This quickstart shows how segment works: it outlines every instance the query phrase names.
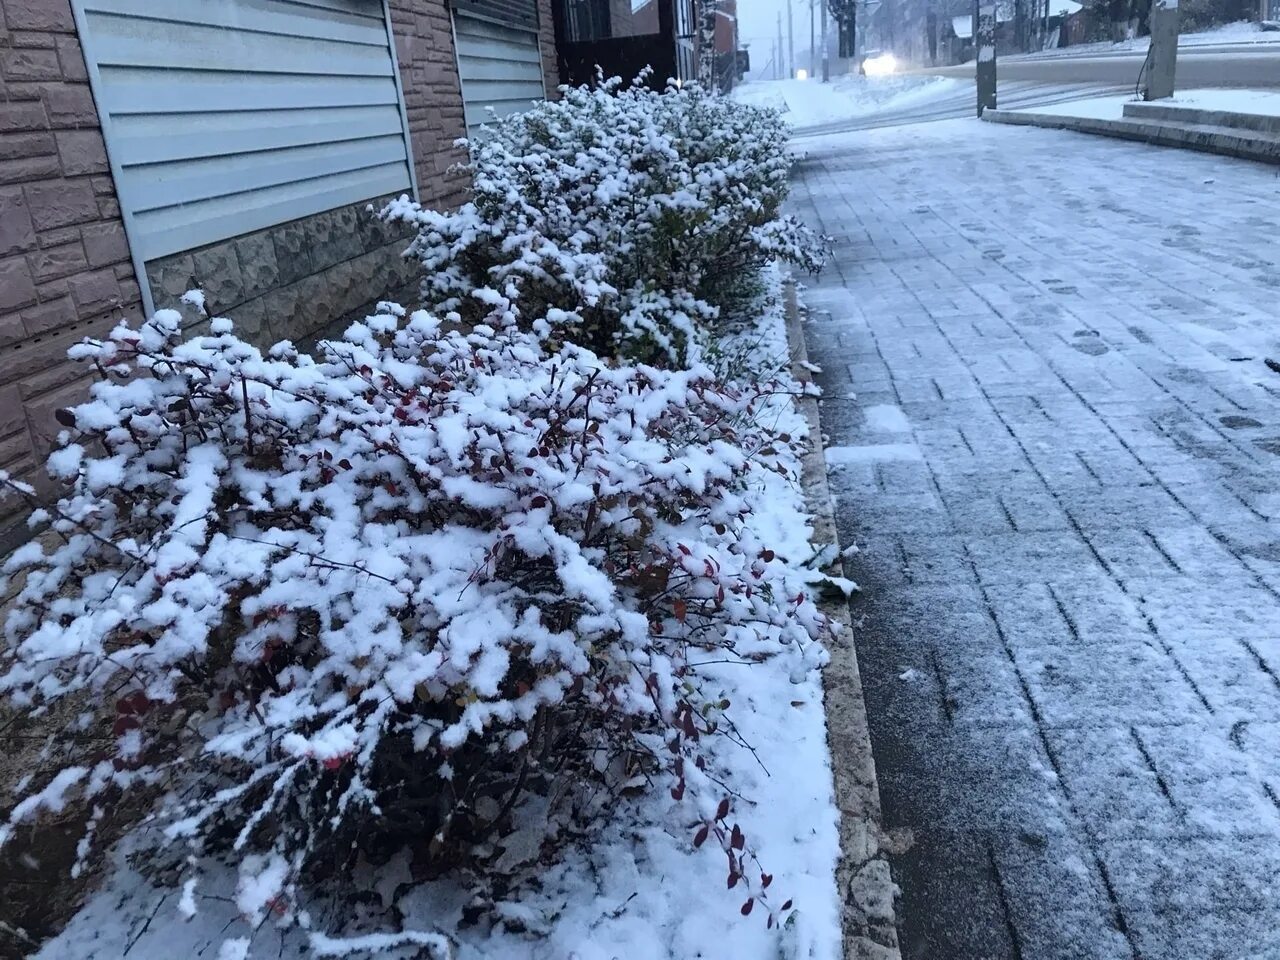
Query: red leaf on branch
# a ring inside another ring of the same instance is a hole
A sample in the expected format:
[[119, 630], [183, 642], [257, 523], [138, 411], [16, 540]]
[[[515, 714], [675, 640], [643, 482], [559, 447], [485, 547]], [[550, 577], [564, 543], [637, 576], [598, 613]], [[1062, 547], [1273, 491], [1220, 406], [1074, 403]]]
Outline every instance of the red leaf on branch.
[[677, 620], [683, 623], [685, 621], [687, 613], [687, 604], [685, 600], [681, 599], [674, 600], [673, 608], [674, 614]]
[[701, 847], [708, 837], [709, 833], [709, 825], [704, 824], [695, 835], [693, 842], [695, 849]]
[[723, 798], [718, 806], [715, 819], [720, 820], [724, 819], [728, 814], [730, 807], [730, 802], [729, 798]]
[[754, 898], [749, 898], [743, 905], [740, 912], [744, 916], [749, 915], [752, 911], [754, 904]]

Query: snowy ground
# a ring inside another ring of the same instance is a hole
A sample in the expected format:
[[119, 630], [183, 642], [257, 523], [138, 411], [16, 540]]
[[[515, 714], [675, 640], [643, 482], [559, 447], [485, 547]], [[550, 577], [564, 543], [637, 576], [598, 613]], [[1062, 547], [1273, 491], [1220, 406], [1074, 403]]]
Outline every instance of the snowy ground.
[[[1263, 31], [1256, 21], [1241, 21], [1198, 32], [1180, 34], [1179, 47], [1204, 46], [1223, 44], [1257, 44], [1280, 43], [1280, 32]], [[1141, 37], [1116, 43], [1102, 42], [1074, 45], [1016, 57], [1010, 56], [1003, 59], [1048, 58], [1097, 54], [1146, 52], [1150, 44], [1150, 37]]]
[[[1159, 101], [1159, 105], [1165, 105], [1200, 109], [1272, 116], [1280, 116], [1280, 92], [1263, 90], [1205, 89], [1178, 91], [1172, 99]], [[1107, 119], [1120, 119], [1124, 103], [1135, 101], [1132, 94], [1099, 97], [1065, 103], [1031, 108], [1038, 112], [1061, 115]]]
[[[781, 663], [726, 662], [702, 667], [710, 685], [718, 681], [732, 706], [728, 712], [758, 756], [726, 743], [719, 756], [747, 801], [742, 823], [764, 866], [776, 878], [770, 891], [795, 902], [797, 913], [783, 930], [766, 931], [762, 910], [742, 917], [743, 891], [726, 889], [724, 855], [719, 850], [690, 848], [693, 831], [670, 827], [682, 820], [667, 796], [649, 797], [618, 811], [615, 821], [593, 849], [571, 852], [561, 864], [540, 874], [537, 887], [505, 907], [515, 932], [460, 926], [466, 894], [450, 881], [414, 885], [403, 865], [358, 878], [354, 885], [370, 891], [374, 908], [361, 911], [365, 921], [342, 930], [344, 937], [367, 934], [368, 944], [395, 943], [401, 928], [388, 920], [391, 905], [403, 916], [403, 931], [447, 932], [458, 940], [457, 960], [684, 960], [732, 957], [739, 960], [837, 960], [840, 953], [840, 918], [834, 879], [838, 841], [820, 676], [792, 677]], [[164, 960], [200, 957], [237, 960], [247, 957], [296, 958], [315, 955], [370, 956], [350, 943], [333, 943], [326, 955], [299, 930], [247, 923], [236, 911], [234, 873], [212, 866], [197, 895], [198, 914], [189, 921], [179, 912], [179, 891], [157, 888], [123, 865], [62, 933], [37, 955], [44, 960]], [[810, 529], [800, 490], [780, 477], [772, 479], [772, 510], [753, 519], [785, 555], [808, 559]], [[758, 330], [746, 336], [763, 357], [775, 357], [780, 369], [788, 356], [776, 274], [771, 276], [775, 294]], [[803, 418], [785, 397], [763, 415], [777, 416], [781, 430], [803, 437], [808, 431]], [[329, 904], [311, 903], [314, 929], [333, 932], [352, 916], [349, 901], [337, 917]], [[409, 945], [377, 957], [413, 956]]]
[[807, 326], [811, 358], [821, 365], [841, 537], [864, 548], [851, 573], [867, 591], [853, 612], [864, 621], [859, 650], [887, 827], [910, 830], [911, 845], [896, 858], [905, 960], [1275, 960], [1280, 954], [1280, 494], [1280, 378], [1262, 360], [1280, 357], [1280, 180], [1264, 165], [1057, 132], [959, 121], [807, 141], [795, 201], [800, 214], [837, 239], [836, 263], [806, 295], [816, 314]]
[[953, 79], [915, 75], [868, 77], [846, 75], [833, 78], [828, 84], [814, 79], [746, 82], [735, 89], [733, 96], [743, 103], [774, 107], [783, 111], [785, 120], [793, 127], [810, 127], [885, 111], [906, 108], [939, 99], [972, 85]]

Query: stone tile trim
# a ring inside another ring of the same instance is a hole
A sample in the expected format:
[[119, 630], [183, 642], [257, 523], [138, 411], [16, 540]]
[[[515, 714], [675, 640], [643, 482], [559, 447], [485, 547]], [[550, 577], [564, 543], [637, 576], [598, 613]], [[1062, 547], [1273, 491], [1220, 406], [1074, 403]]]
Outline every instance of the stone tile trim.
[[[844, 960], [900, 960], [896, 920], [897, 888], [890, 875], [890, 843], [883, 832], [879, 790], [848, 602], [826, 600], [819, 603], [824, 613], [841, 627], [841, 635], [831, 648], [831, 660], [824, 673], [825, 705], [836, 801], [839, 812], [841, 852], [837, 866], [837, 887], [841, 905]], [[814, 539], [817, 544], [839, 547], [823, 445], [819, 404], [813, 397], [798, 400], [814, 439], [803, 461], [803, 483], [808, 507], [813, 516]], [[812, 381], [796, 288], [790, 281], [785, 290], [788, 336], [793, 375], [801, 382]], [[842, 575], [837, 558], [833, 574]]]
[[194, 286], [203, 289], [210, 313], [231, 317], [242, 337], [264, 347], [285, 339], [302, 343], [383, 298], [399, 294], [419, 277], [419, 265], [402, 257], [411, 236], [403, 227], [380, 222], [374, 214], [387, 197], [332, 210], [147, 263], [148, 278], [157, 308], [178, 308], [183, 294]]
[[[0, 469], [39, 484], [43, 472], [38, 469], [59, 430], [52, 411], [82, 398], [88, 381], [81, 366], [66, 361], [66, 349], [85, 335], [101, 335], [123, 316], [139, 316], [140, 297], [69, 0], [0, 0]], [[0, 546], [25, 507], [10, 495], [0, 494]]]

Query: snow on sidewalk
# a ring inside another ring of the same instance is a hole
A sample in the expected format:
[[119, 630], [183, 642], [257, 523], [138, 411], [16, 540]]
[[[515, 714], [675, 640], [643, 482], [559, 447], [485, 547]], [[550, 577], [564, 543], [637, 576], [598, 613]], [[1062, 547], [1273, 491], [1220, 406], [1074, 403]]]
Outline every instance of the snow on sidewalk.
[[[394, 947], [377, 953], [378, 960], [414, 957], [415, 945], [442, 931], [457, 940], [456, 960], [690, 960], [695, 957], [746, 960], [839, 960], [841, 949], [840, 907], [835, 886], [838, 834], [820, 674], [794, 676], [778, 661], [750, 663], [730, 658], [701, 667], [710, 691], [718, 681], [746, 749], [727, 742], [715, 749], [744, 799], [742, 822], [780, 900], [793, 899], [797, 910], [782, 929], [767, 930], [762, 910], [743, 917], [744, 892], [727, 888], [725, 856], [711, 844], [694, 851], [691, 842], [696, 824], [680, 830], [683, 809], [662, 792], [623, 804], [604, 836], [588, 848], [573, 850], [539, 876], [539, 887], [500, 908], [510, 930], [491, 930], [461, 922], [472, 894], [453, 879], [414, 884], [402, 859], [352, 880], [385, 908], [396, 905], [413, 937], [402, 938], [373, 919], [365, 944]], [[189, 921], [181, 912], [176, 891], [156, 888], [121, 861], [105, 886], [37, 956], [43, 960], [167, 960], [198, 957], [243, 959], [261, 956], [291, 960], [317, 955], [303, 931], [249, 923], [237, 912], [235, 871], [211, 865], [195, 896], [200, 911]], [[812, 531], [801, 490], [781, 476], [770, 479], [767, 509], [750, 519], [782, 555], [808, 558]], [[755, 331], [742, 335], [757, 355], [784, 365], [788, 352], [778, 275], [770, 273], [771, 305]], [[807, 422], [788, 397], [760, 415], [776, 418], [778, 428], [797, 436], [807, 436]], [[322, 932], [340, 926], [330, 903], [310, 903], [313, 928]], [[371, 954], [354, 943], [331, 942], [333, 954], [364, 960]]]
[[952, 122], [809, 141], [795, 196], [798, 213], [836, 239], [835, 263], [808, 292], [810, 358], [824, 368], [823, 432], [828, 433], [842, 542], [863, 548], [848, 571], [866, 590], [853, 609], [864, 625], [857, 640], [887, 827], [912, 840], [896, 859], [906, 960], [1259, 960], [1280, 957], [1280, 635], [1280, 378], [1262, 360], [1280, 357], [1280, 180], [1257, 164], [1040, 130]]
[[[1155, 105], [1268, 116], [1280, 116], [1280, 92], [1273, 90], [1227, 89], [1202, 88], [1179, 91], [1172, 98], [1156, 101]], [[1119, 119], [1123, 116], [1123, 104], [1136, 101], [1133, 95], [1114, 95], [1030, 108], [1038, 113], [1104, 119]]]

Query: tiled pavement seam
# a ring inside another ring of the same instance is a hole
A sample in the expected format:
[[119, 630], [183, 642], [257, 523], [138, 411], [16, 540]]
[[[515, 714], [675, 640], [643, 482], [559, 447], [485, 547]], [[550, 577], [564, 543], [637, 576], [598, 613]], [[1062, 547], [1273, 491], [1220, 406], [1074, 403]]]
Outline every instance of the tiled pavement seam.
[[[843, 598], [824, 597], [818, 600], [824, 614], [837, 626], [830, 645], [830, 660], [823, 674], [828, 745], [831, 751], [834, 794], [840, 818], [840, 848], [836, 871], [842, 933], [843, 960], [900, 960], [895, 910], [896, 892], [888, 860], [893, 841], [883, 830], [879, 792], [850, 611]], [[821, 441], [810, 444], [802, 464], [804, 493], [813, 529], [812, 541], [820, 550], [839, 544], [827, 467]], [[791, 372], [799, 383], [813, 381], [801, 319], [802, 313], [793, 281], [785, 287], [786, 322]], [[818, 401], [809, 395], [796, 400], [814, 439], [822, 436]], [[831, 565], [822, 569], [831, 576], [839, 573], [838, 553], [833, 553]]]
[[1253, 165], [1042, 133], [953, 124], [874, 133], [813, 146], [797, 172], [798, 211], [836, 239], [836, 262], [810, 290], [809, 352], [824, 368], [823, 428], [829, 435], [842, 538], [864, 548], [852, 572], [866, 589], [852, 610], [863, 626], [859, 649], [887, 826], [912, 830], [916, 843], [894, 863], [903, 888], [902, 951], [909, 958], [1280, 957], [1280, 746], [1280, 541], [1275, 483], [1280, 380], [1260, 365], [1263, 353], [1280, 356], [1274, 333], [1280, 280], [1280, 182]]

